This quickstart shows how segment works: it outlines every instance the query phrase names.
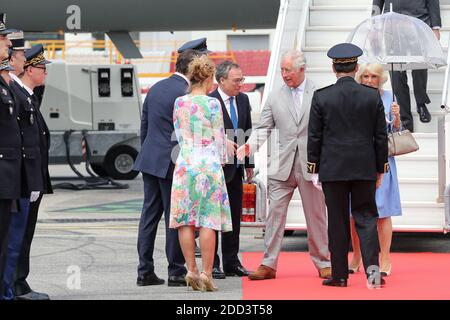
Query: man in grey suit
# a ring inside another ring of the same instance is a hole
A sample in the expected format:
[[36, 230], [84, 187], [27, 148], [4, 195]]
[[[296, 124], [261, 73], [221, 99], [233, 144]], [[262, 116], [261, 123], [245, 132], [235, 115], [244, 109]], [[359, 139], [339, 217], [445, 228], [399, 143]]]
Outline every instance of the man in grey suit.
[[[373, 16], [384, 12], [390, 12], [391, 4], [394, 12], [417, 18], [429, 25], [433, 30], [438, 40], [440, 39], [440, 29], [442, 25], [441, 21], [439, 0], [373, 0]], [[394, 92], [400, 106], [401, 118], [403, 126], [411, 131], [414, 129], [411, 110], [410, 91], [406, 71], [394, 71], [391, 75], [392, 79], [395, 84], [394, 88]], [[412, 71], [414, 94], [417, 105], [417, 111], [420, 117], [420, 121], [426, 123], [431, 121], [431, 116], [426, 106], [430, 101], [426, 91], [427, 89], [427, 78], [428, 74], [426, 69]]]
[[[247, 143], [238, 149], [238, 158], [242, 159], [257, 151], [275, 129], [279, 135], [276, 146], [272, 145], [272, 150], [268, 173], [269, 212], [266, 223], [265, 234], [265, 251], [262, 263], [257, 270], [249, 275], [249, 279], [256, 280], [273, 279], [276, 275], [279, 254], [281, 249], [289, 203], [297, 187], [300, 193], [308, 230], [308, 246], [312, 260], [322, 278], [329, 278], [331, 274], [328, 245], [326, 208], [323, 194], [320, 190], [316, 189], [311, 181], [311, 175], [306, 172], [308, 127], [311, 100], [315, 88], [313, 83], [305, 78], [305, 58], [301, 52], [293, 50], [283, 54], [281, 65], [281, 72], [285, 85], [271, 93], [262, 111], [260, 121]], [[278, 162], [274, 157], [275, 153], [279, 155]]]

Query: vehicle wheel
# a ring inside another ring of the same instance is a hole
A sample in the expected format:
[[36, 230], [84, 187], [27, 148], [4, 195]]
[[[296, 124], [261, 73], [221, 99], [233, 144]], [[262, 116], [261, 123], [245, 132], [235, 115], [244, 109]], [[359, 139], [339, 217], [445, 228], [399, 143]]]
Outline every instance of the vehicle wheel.
[[292, 236], [294, 234], [295, 230], [285, 230], [284, 232], [284, 236]]
[[102, 164], [90, 164], [91, 167], [94, 172], [95, 173], [99, 176], [104, 177], [108, 176], [108, 175], [105, 169]]
[[120, 146], [109, 150], [105, 158], [104, 167], [109, 177], [119, 180], [131, 180], [135, 178], [138, 174], [138, 172], [132, 170], [134, 164], [138, 153], [135, 149], [129, 146]]

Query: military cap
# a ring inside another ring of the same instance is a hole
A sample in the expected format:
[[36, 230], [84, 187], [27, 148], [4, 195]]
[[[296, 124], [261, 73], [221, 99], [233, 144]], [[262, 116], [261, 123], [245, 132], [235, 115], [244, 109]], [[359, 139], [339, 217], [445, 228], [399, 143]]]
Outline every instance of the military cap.
[[45, 59], [44, 54], [44, 49], [42, 45], [38, 44], [25, 51], [25, 55], [26, 61], [24, 65], [24, 69], [25, 68], [29, 66], [43, 65], [51, 63], [51, 62]]
[[0, 35], [6, 35], [11, 33], [15, 30], [11, 29], [7, 29], [6, 24], [6, 13], [0, 13]]
[[208, 53], [212, 52], [207, 49], [206, 38], [201, 38], [199, 39], [198, 39], [187, 42], [181, 46], [178, 50], [178, 53], [181, 53], [189, 49], [191, 49], [197, 51], [201, 53]]
[[363, 53], [362, 49], [355, 45], [350, 43], [342, 43], [334, 46], [328, 51], [327, 56], [332, 59], [334, 64], [340, 64], [353, 63], [358, 61], [358, 57], [362, 55]]
[[15, 31], [9, 34], [8, 33], [8, 38], [11, 42], [12, 43], [12, 47], [9, 49], [16, 50], [26, 50], [30, 48], [26, 46], [25, 47], [25, 43], [24, 34], [22, 30], [15, 30]]
[[14, 68], [10, 66], [9, 61], [9, 59], [8, 58], [0, 62], [0, 71], [14, 71]]

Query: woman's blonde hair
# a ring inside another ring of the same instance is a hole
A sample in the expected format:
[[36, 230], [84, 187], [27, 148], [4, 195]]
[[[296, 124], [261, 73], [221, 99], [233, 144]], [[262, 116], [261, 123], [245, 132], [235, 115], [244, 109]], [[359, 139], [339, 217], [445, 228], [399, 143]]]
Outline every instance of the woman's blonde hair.
[[373, 74], [374, 74], [378, 75], [380, 79], [379, 88], [381, 89], [388, 79], [388, 73], [384, 70], [382, 65], [377, 63], [370, 63], [368, 64], [363, 64], [359, 66], [359, 69], [356, 75], [356, 81], [359, 83], [363, 82], [362, 81], [362, 75], [367, 71]]
[[201, 55], [194, 58], [191, 62], [188, 67], [188, 75], [190, 79], [192, 87], [193, 86], [201, 84], [206, 80], [214, 76], [215, 70], [215, 64], [205, 55]]

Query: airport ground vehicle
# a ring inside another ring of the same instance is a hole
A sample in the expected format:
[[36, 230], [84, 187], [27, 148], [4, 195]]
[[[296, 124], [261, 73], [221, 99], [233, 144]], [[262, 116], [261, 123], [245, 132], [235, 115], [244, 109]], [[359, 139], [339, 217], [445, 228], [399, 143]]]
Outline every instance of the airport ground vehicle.
[[131, 170], [140, 147], [139, 134], [142, 102], [139, 85], [134, 65], [89, 65], [58, 63], [54, 63], [49, 66], [49, 71], [41, 107], [41, 111], [51, 132], [50, 164], [67, 163], [66, 144], [70, 147], [70, 158], [74, 164], [84, 161], [82, 141], [84, 135], [90, 148], [90, 161], [93, 171], [101, 176], [106, 174], [112, 178], [125, 180], [134, 178], [138, 173]]

